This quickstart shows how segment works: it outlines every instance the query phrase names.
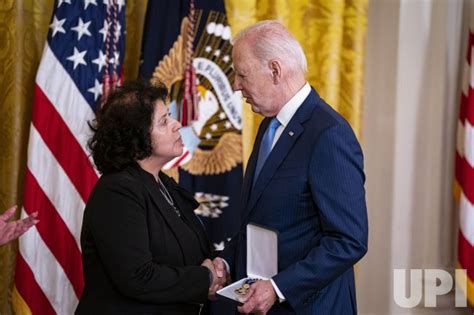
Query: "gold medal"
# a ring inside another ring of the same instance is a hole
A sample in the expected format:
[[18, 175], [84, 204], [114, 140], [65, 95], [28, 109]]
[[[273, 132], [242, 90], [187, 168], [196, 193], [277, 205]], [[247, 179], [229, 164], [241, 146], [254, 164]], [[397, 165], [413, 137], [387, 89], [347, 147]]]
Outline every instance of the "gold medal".
[[247, 294], [247, 293], [250, 288], [251, 284], [255, 283], [258, 279], [254, 279], [250, 278], [245, 280], [242, 286], [237, 289], [234, 290], [234, 292], [238, 295], [243, 295]]
[[241, 287], [241, 288], [236, 289], [234, 292], [239, 295], [245, 295], [247, 291], [246, 289], [245, 291], [245, 289]]

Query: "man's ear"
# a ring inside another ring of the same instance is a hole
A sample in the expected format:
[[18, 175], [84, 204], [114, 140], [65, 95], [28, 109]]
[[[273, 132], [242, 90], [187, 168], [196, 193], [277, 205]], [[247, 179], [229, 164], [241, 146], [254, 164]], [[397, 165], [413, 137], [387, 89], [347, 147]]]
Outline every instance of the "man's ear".
[[269, 67], [271, 72], [272, 78], [274, 84], [278, 84], [280, 82], [282, 74], [282, 70], [281, 66], [282, 66], [280, 61], [276, 59], [273, 59], [269, 61]]

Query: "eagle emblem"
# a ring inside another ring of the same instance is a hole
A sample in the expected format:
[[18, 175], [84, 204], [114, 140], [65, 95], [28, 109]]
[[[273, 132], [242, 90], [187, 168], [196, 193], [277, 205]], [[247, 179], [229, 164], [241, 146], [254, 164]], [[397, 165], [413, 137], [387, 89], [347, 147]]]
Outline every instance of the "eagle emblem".
[[[214, 175], [227, 172], [242, 162], [242, 143], [241, 139], [242, 121], [242, 98], [241, 93], [232, 91], [232, 83], [235, 75], [231, 58], [232, 47], [231, 40], [231, 31], [224, 13], [210, 11], [197, 45], [192, 51], [192, 66], [195, 73], [197, 104], [197, 119], [181, 129], [185, 148], [183, 155], [169, 162], [165, 167], [166, 172], [176, 178], [178, 173], [176, 167], [180, 167], [193, 175]], [[178, 118], [179, 106], [183, 100], [186, 80], [186, 66], [190, 51], [189, 47], [190, 43], [194, 43], [197, 30], [194, 24], [198, 25], [202, 15], [201, 10], [196, 10], [194, 18], [185, 17], [182, 21], [180, 34], [167, 54], [159, 63], [154, 71], [151, 82], [162, 81], [170, 91], [170, 112]]]

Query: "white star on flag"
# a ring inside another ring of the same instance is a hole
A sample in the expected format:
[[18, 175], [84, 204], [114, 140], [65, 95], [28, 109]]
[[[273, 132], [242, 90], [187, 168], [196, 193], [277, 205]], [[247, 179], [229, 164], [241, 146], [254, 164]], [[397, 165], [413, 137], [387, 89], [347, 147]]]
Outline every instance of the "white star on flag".
[[119, 65], [120, 57], [120, 53], [121, 52], [118, 51], [114, 52], [114, 57], [115, 55], [114, 60], [115, 58], [114, 62], [115, 66]]
[[124, 5], [125, 7], [125, 0], [118, 0], [117, 3], [117, 4], [119, 8], [119, 13]]
[[97, 4], [96, 0], [84, 0], [84, 10], [86, 10], [89, 5], [89, 4], [93, 4], [93, 5], [97, 6]]
[[119, 38], [121, 33], [121, 27], [120, 23], [117, 23], [117, 26], [115, 30], [115, 39], [117, 42]]
[[96, 79], [95, 78], [95, 83], [93, 87], [89, 88], [88, 91], [94, 94], [94, 100], [96, 101], [99, 96], [102, 95], [103, 88], [103, 84], [102, 84]]
[[118, 52], [114, 52], [114, 57], [109, 60], [109, 63], [113, 65], [118, 65], [119, 63], [120, 53]]
[[78, 33], [78, 40], [80, 40], [83, 35], [91, 36], [91, 34], [88, 29], [89, 25], [90, 25], [91, 21], [90, 21], [86, 23], [83, 22], [82, 18], [79, 18], [78, 25], [70, 29]]
[[100, 32], [103, 36], [103, 42], [107, 41], [106, 40], [106, 39], [108, 32], [110, 26], [108, 22], [104, 20], [104, 24], [102, 29], [100, 29], [99, 34]]
[[102, 68], [102, 67], [106, 66], [107, 61], [106, 60], [107, 56], [101, 51], [99, 51], [99, 55], [96, 59], [92, 60], [92, 63], [94, 63], [98, 65], [98, 71], [100, 72]]
[[58, 8], [64, 3], [71, 4], [71, 0], [59, 0], [58, 3]]
[[53, 39], [57, 32], [63, 33], [66, 33], [65, 28], [64, 30], [63, 25], [66, 20], [66, 18], [62, 19], [63, 20], [58, 20], [56, 16], [54, 16], [53, 21], [50, 25], [50, 27], [52, 30], [52, 35]]
[[66, 59], [74, 62], [74, 66], [73, 68], [75, 71], [76, 67], [80, 64], [85, 65], [87, 65], [87, 64], [84, 59], [84, 57], [87, 52], [87, 50], [80, 52], [78, 50], [75, 46], [74, 49], [74, 53]]

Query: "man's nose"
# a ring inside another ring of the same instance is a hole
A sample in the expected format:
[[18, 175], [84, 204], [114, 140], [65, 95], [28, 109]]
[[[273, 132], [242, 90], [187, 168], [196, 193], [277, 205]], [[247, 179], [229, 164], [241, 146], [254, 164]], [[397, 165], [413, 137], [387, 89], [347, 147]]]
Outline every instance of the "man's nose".
[[235, 77], [233, 85], [233, 89], [234, 91], [238, 91], [241, 90], [241, 86], [240, 81], [237, 77]]

